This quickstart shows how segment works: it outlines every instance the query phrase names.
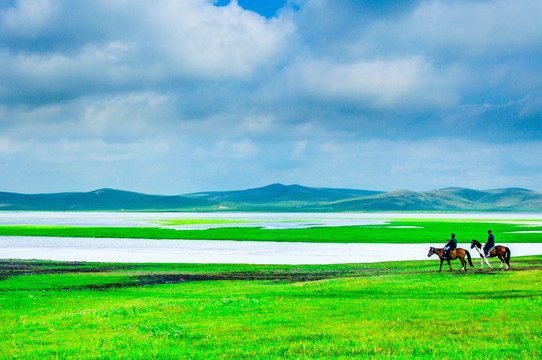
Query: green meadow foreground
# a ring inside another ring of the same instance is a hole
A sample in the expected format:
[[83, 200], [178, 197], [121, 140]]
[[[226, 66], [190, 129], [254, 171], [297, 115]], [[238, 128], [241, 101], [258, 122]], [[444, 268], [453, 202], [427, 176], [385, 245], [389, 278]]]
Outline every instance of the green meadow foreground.
[[[541, 221], [519, 221], [497, 222], [489, 220], [409, 219], [393, 220], [389, 224], [295, 229], [268, 229], [235, 226], [203, 230], [177, 230], [160, 226], [209, 223], [215, 220], [182, 220], [161, 222], [151, 227], [0, 226], [0, 235], [167, 239], [196, 239], [347, 243], [444, 243], [451, 232], [458, 234], [460, 246], [471, 251], [475, 268], [463, 274], [457, 261], [452, 262], [453, 272], [437, 273], [439, 262], [436, 256], [426, 261], [390, 262], [370, 264], [283, 266], [244, 265], [59, 263], [39, 261], [0, 261], [0, 359], [248, 359], [408, 359], [533, 359], [542, 357], [542, 256], [516, 257], [512, 251], [511, 271], [479, 271], [479, 255], [469, 247], [471, 238], [486, 240], [488, 228], [496, 234], [497, 243], [542, 243]], [[498, 268], [499, 260], [492, 259], [492, 264]]]
[[438, 260], [368, 264], [293, 266], [151, 264], [116, 264], [60, 263], [29, 261], [0, 261], [0, 359], [232, 359], [339, 359], [362, 358], [389, 359], [421, 358], [436, 359], [534, 359], [542, 357], [542, 256], [512, 258], [512, 271], [478, 271], [479, 261], [475, 260], [476, 269], [461, 273], [457, 261], [453, 263], [454, 271], [437, 274]]

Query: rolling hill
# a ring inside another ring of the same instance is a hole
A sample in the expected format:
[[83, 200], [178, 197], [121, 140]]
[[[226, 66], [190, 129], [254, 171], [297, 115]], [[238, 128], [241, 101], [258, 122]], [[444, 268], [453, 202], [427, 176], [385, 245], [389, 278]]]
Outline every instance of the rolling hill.
[[356, 211], [360, 210], [369, 211], [542, 211], [542, 193], [532, 191], [524, 189], [511, 188], [482, 191], [462, 188], [447, 188], [444, 189], [420, 192], [416, 192], [405, 190], [388, 192], [359, 198], [347, 199], [330, 203], [325, 206], [336, 211]]
[[292, 185], [273, 184], [263, 187], [245, 190], [221, 192], [198, 193], [185, 195], [194, 198], [203, 198], [208, 200], [229, 203], [264, 204], [275, 203], [287, 203], [296, 202], [306, 204], [313, 204], [323, 202], [327, 202], [355, 197], [372, 195], [382, 193], [378, 191], [358, 190], [348, 189], [316, 188], [306, 187], [299, 185]]
[[542, 211], [542, 193], [520, 188], [514, 188], [487, 190], [478, 190], [454, 187], [436, 190], [419, 192], [404, 190], [386, 192], [380, 191], [330, 188], [316, 188], [297, 185], [272, 184], [264, 187], [243, 190], [203, 192], [171, 196], [153, 195], [110, 189], [102, 189], [89, 192], [79, 192], [44, 194], [24, 194], [0, 192], [0, 210], [7, 211], [33, 210], [38, 211], [211, 211], [223, 210], [244, 211], [320, 211], [333, 212], [356, 211]]
[[29, 195], [25, 194], [10, 193], [0, 192], [0, 210], [32, 210], [55, 211], [79, 211], [102, 210], [118, 211], [122, 210], [163, 211], [168, 210], [187, 209], [198, 210], [201, 208], [207, 208], [217, 204], [214, 201], [181, 196], [170, 196], [150, 195], [134, 192], [130, 192], [111, 189], [101, 189], [95, 191], [80, 193], [79, 192]]

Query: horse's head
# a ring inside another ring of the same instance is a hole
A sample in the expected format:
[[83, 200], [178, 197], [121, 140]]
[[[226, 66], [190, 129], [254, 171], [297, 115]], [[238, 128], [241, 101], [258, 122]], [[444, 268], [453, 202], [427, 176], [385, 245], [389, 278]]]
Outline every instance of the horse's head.
[[434, 253], [435, 255], [435, 249], [434, 247], [430, 247], [429, 251], [427, 256], [429, 257], [433, 255]]
[[481, 244], [475, 239], [472, 239], [471, 244], [471, 249], [476, 248], [474, 247], [481, 248]]

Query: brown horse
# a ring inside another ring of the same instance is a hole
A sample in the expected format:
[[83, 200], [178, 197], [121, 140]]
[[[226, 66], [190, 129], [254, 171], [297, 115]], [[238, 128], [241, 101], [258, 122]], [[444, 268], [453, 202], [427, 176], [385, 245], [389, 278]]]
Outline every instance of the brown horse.
[[430, 247], [428, 257], [432, 256], [433, 254], [437, 254], [440, 259], [440, 267], [438, 272], [441, 272], [443, 262], [446, 259], [449, 266], [451, 272], [452, 270], [450, 263], [450, 260], [454, 260], [459, 258], [462, 266], [462, 271], [467, 271], [466, 264], [467, 266], [467, 261], [464, 259], [466, 255], [468, 260], [471, 267], [473, 267], [470, 254], [467, 250], [460, 248], [453, 249], [450, 253], [450, 258], [444, 258], [443, 254], [445, 249], [439, 248]]
[[[501, 245], [496, 245], [491, 250], [488, 257], [498, 257], [501, 262], [499, 269], [500, 271], [505, 263], [507, 271], [510, 267], [510, 259], [511, 253], [509, 248]], [[489, 262], [482, 249], [482, 244], [476, 240], [474, 238], [471, 243], [471, 249], [474, 248], [478, 251], [481, 257], [481, 270], [483, 269], [484, 261], [486, 262], [490, 269], [493, 269]]]

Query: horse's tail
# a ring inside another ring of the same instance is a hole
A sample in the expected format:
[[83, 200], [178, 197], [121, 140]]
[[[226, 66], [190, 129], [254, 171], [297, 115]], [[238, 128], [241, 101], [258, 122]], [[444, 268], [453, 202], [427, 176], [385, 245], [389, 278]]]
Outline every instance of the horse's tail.
[[474, 267], [471, 259], [471, 255], [470, 255], [469, 251], [465, 250], [465, 252], [467, 256], [469, 264], [472, 267]]
[[509, 248], [507, 247], [505, 247], [505, 252], [506, 250], [505, 257], [505, 261], [508, 266], [510, 266], [510, 262], [511, 252]]

